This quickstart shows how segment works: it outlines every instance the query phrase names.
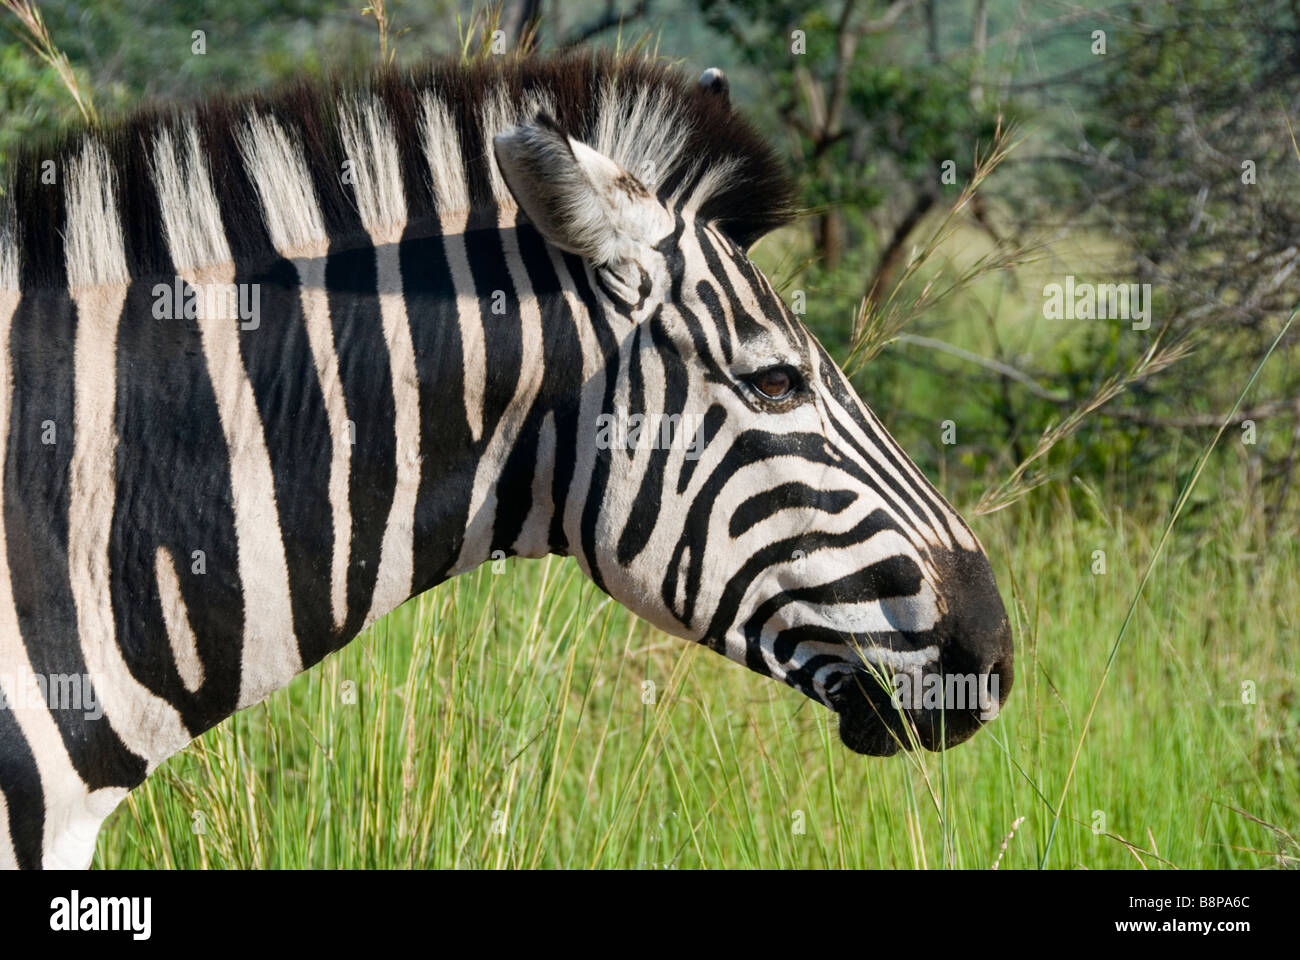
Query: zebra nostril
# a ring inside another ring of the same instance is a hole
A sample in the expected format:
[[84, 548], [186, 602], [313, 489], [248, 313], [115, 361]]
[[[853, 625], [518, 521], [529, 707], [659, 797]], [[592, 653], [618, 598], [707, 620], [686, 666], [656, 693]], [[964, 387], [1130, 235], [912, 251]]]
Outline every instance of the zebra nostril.
[[998, 657], [983, 667], [980, 672], [980, 682], [990, 695], [993, 702], [993, 709], [997, 709], [1007, 698], [1014, 675], [1012, 656], [1006, 654]]

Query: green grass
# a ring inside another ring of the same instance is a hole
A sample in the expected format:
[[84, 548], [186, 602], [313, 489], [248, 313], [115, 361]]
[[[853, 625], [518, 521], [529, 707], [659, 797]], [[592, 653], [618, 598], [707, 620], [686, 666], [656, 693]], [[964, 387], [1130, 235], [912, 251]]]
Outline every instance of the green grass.
[[[571, 560], [508, 561], [497, 574], [490, 565], [419, 597], [277, 695], [209, 732], [164, 766], [120, 807], [101, 834], [95, 864], [102, 867], [617, 867], [646, 869], [715, 867], [991, 867], [1016, 819], [1025, 817], [1002, 856], [1000, 869], [1038, 866], [1082, 721], [1160, 526], [1098, 513], [1075, 517], [1063, 497], [1036, 522], [1010, 510], [976, 526], [994, 560], [1017, 638], [1017, 679], [1005, 712], [974, 739], [946, 753], [867, 759], [842, 748], [831, 714], [787, 688], [651, 628], [596, 591]], [[1050, 868], [1294, 867], [1300, 814], [1299, 546], [1291, 537], [1272, 545], [1268, 558], [1235, 552], [1236, 523], [1249, 522], [1249, 505], [1229, 505], [1212, 524], [1194, 516], [1158, 565], [1101, 696], [1048, 858]], [[1105, 550], [1107, 573], [1091, 573], [1094, 550]], [[1255, 704], [1241, 702], [1246, 683], [1253, 684]]]

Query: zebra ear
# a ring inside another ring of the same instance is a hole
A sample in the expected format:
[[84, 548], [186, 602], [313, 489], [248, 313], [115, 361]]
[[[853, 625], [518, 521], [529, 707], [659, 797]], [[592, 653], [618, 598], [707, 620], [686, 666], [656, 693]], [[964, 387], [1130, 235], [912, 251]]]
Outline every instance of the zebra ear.
[[505, 130], [494, 137], [494, 151], [502, 176], [521, 209], [548, 241], [599, 266], [609, 266], [635, 259], [638, 249], [654, 238], [654, 225], [668, 214], [648, 190], [634, 177], [608, 157], [565, 134], [550, 116], [540, 112], [534, 121]]

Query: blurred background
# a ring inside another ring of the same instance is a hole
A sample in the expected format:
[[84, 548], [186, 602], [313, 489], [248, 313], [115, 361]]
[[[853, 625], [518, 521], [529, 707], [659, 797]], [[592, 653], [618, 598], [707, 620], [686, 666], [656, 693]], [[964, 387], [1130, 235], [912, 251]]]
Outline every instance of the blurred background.
[[[1111, 503], [1164, 510], [1177, 493], [1192, 450], [1212, 437], [1300, 293], [1300, 196], [1295, 189], [1300, 165], [1287, 127], [1300, 95], [1300, 24], [1294, 3], [1275, 0], [1244, 5], [1226, 0], [1086, 4], [1005, 0], [565, 0], [519, 0], [494, 8], [435, 0], [377, 3], [311, 0], [139, 0], [133, 3], [44, 0], [38, 10], [92, 109], [108, 118], [147, 100], [179, 101], [392, 58], [401, 63], [472, 50], [495, 39], [508, 51], [639, 45], [694, 71], [720, 65], [731, 79], [732, 96], [786, 157], [799, 182], [803, 217], [754, 251], [787, 297], [800, 290], [805, 320], [835, 355], [845, 360], [868, 332], [859, 388], [905, 445], [957, 501], [979, 497], [1033, 452], [1047, 423], [1068, 418], [1118, 376], [1124, 388], [1025, 471], [1032, 482], [1050, 472], [1076, 501], [1102, 489]], [[1265, 370], [1224, 440], [1222, 489], [1207, 483], [1191, 511], [1231, 493], [1248, 509], [1239, 547], [1285, 528], [1294, 500], [1300, 401], [1291, 336]], [[35, 55], [19, 17], [7, 16], [0, 37], [0, 173], [16, 146], [79, 118], [59, 72]], [[1120, 321], [1044, 318], [1044, 286], [1075, 282], [1151, 284], [1150, 327], [1144, 331]], [[957, 214], [951, 210], [994, 145], [1012, 148]], [[1129, 376], [1154, 345], [1191, 350], [1177, 361]], [[1257, 426], [1243, 444], [1241, 420]]]
[[[703, 864], [977, 865], [1020, 815], [1031, 819], [1017, 865], [1294, 866], [1300, 803], [1300, 565], [1296, 540], [1300, 435], [1299, 327], [1282, 334], [1300, 295], [1300, 155], [1291, 127], [1300, 123], [1300, 7], [1292, 0], [1095, 3], [1004, 0], [519, 0], [496, 7], [450, 2], [267, 0], [41, 1], [46, 40], [22, 0], [1, 0], [0, 29], [0, 176], [16, 148], [92, 114], [105, 121], [147, 100], [181, 101], [389, 59], [410, 64], [432, 55], [509, 56], [589, 45], [640, 49], [677, 62], [692, 76], [715, 65], [730, 77], [731, 96], [783, 155], [799, 185], [800, 217], [751, 252], [909, 453], [968, 517], [990, 550], [1018, 637], [1017, 687], [997, 734], [980, 735], [957, 761], [998, 781], [981, 796], [930, 802], [931, 768], [896, 765], [893, 786], [861, 784], [861, 760], [821, 751], [819, 725], [788, 690], [758, 690], [710, 661], [689, 667], [741, 697], [721, 714], [742, 739], [763, 729], [803, 759], [773, 797], [832, 772], [821, 853], [806, 855], [771, 838], [789, 819], [784, 805], [730, 810], [714, 792], [735, 783], [690, 764], [695, 792], [681, 790], [662, 730], [613, 726], [650, 755], [609, 782], [596, 774], [616, 751], [576, 754], [573, 800], [603, 782], [634, 784], [664, 763], [661, 806], [612, 806], [620, 832], [586, 834], [575, 812], [566, 854], [518, 861], [458, 840], [442, 851], [459, 863], [654, 864], [669, 813], [711, 810], [712, 845], [685, 831], [676, 857]], [[1143, 284], [1146, 321], [1053, 313], [1048, 293], [1064, 284]], [[841, 817], [846, 776], [902, 841]], [[660, 648], [651, 630], [628, 623], [624, 651], [648, 676]], [[381, 629], [420, 633], [451, 594], [427, 598]], [[484, 616], [526, 637], [539, 622], [517, 598]], [[141, 831], [134, 863], [197, 863]], [[331, 694], [319, 676], [293, 694], [304, 716], [322, 712]], [[423, 863], [418, 845], [393, 862], [385, 849], [337, 854], [345, 863]], [[1069, 761], [1102, 678], [1108, 684], [1078, 768]], [[569, 633], [543, 634], [569, 669], [609, 672], [609, 662], [565, 661]], [[910, 797], [906, 834], [877, 798], [892, 788]], [[483, 771], [483, 795], [523, 788], [505, 768]], [[568, 797], [565, 778], [539, 771], [539, 796]], [[565, 803], [552, 798], [537, 831], [564, 818]], [[523, 596], [551, 573], [516, 573]], [[403, 722], [393, 721], [394, 750], [411, 749]], [[186, 807], [160, 807], [183, 835]], [[1164, 549], [1140, 602], [1134, 602], [1157, 550]], [[679, 678], [674, 646], [660, 672]], [[1049, 861], [1057, 819], [1069, 828]], [[526, 741], [525, 720], [501, 742]], [[276, 812], [249, 815], [268, 830]], [[150, 818], [131, 800], [136, 826]]]

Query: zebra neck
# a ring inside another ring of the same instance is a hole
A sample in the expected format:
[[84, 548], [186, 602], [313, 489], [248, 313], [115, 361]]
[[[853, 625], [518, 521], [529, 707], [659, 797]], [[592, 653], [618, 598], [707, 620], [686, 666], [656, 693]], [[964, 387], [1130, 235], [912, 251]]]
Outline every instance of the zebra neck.
[[497, 220], [492, 214], [471, 216], [464, 230], [430, 237], [410, 230], [401, 242], [401, 263], [420, 386], [421, 488], [416, 499], [414, 593], [488, 561], [511, 556], [535, 557], [572, 552], [593, 467], [589, 445], [578, 442], [583, 403], [592, 401], [590, 382], [603, 354], [617, 353], [612, 338], [597, 338], [591, 321], [597, 304], [580, 259], [548, 247], [531, 225], [516, 225], [513, 211]]
[[[301, 315], [303, 328], [241, 332], [249, 373], [260, 370], [268, 387], [252, 389], [260, 397], [272, 392], [287, 363], [306, 373], [299, 404], [260, 404], [277, 421], [264, 424], [272, 461], [308, 467], [289, 494], [277, 497], [292, 595], [315, 574], [317, 601], [295, 621], [305, 664], [352, 637], [370, 622], [428, 587], [492, 559], [569, 552], [569, 532], [581, 523], [581, 511], [568, 506], [590, 475], [591, 464], [579, 464], [577, 434], [591, 334], [584, 319], [593, 300], [580, 261], [548, 248], [531, 227], [514, 227], [513, 216], [500, 228], [494, 216], [472, 216], [459, 233], [413, 224], [394, 242], [287, 260], [249, 281], [259, 284], [263, 315]], [[321, 649], [306, 640], [305, 633], [330, 637]], [[330, 555], [327, 598], [320, 560]]]

